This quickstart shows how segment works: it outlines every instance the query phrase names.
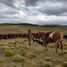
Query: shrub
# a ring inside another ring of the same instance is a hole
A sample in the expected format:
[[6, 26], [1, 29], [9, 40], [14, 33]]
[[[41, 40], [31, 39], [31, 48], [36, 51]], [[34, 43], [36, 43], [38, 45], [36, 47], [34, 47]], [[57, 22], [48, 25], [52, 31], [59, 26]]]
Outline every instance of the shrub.
[[11, 50], [5, 50], [3, 53], [4, 56], [7, 57], [11, 57], [15, 55], [15, 54], [16, 53]]

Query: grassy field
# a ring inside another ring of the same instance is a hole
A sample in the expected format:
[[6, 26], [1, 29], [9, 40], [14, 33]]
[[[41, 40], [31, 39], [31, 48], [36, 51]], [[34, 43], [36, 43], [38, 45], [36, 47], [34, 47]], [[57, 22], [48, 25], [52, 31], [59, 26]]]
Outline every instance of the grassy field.
[[32, 32], [45, 31], [61, 31], [65, 33], [63, 34], [67, 34], [67, 26], [54, 26], [56, 27], [52, 26], [38, 26], [26, 25], [0, 25], [0, 32], [7, 33], [22, 32], [27, 32], [29, 28], [30, 30], [31, 28]]
[[[45, 51], [45, 48], [40, 45], [41, 44], [35, 43], [34, 44], [31, 40], [31, 46], [28, 46], [28, 39], [22, 38], [18, 38], [14, 39], [9, 39], [3, 40], [5, 39], [0, 40], [0, 67], [67, 67], [67, 40], [64, 40], [64, 50], [62, 54], [59, 47], [58, 52], [57, 54], [55, 51], [55, 44], [51, 44], [51, 42], [48, 46], [48, 51]], [[61, 26], [60, 28], [59, 26], [53, 27], [49, 27], [45, 26], [47, 27], [43, 26], [44, 27], [40, 26], [33, 26], [27, 25], [29, 26], [25, 25], [0, 25], [0, 33], [13, 33], [18, 32], [16, 33], [21, 32], [23, 33], [28, 31], [29, 28], [30, 30], [31, 28], [32, 32], [47, 31], [51, 31], [49, 30], [53, 31], [51, 30], [57, 31], [61, 31], [65, 33], [63, 34], [67, 34], [67, 27]]]

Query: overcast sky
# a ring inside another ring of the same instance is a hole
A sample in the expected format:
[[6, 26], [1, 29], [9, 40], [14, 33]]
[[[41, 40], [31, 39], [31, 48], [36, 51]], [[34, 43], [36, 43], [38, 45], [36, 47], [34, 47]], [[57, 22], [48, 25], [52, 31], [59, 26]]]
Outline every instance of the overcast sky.
[[47, 24], [56, 24], [67, 25], [67, 0], [0, 0], [0, 23], [6, 23], [4, 22], [11, 23], [19, 23], [17, 22], [25, 23], [40, 24], [40, 25]]

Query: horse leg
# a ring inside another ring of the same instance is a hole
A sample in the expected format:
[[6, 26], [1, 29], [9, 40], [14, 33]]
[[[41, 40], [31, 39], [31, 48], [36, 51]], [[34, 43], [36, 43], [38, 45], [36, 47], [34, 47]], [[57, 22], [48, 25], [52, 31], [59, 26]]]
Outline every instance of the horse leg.
[[63, 46], [62, 41], [60, 41], [61, 49], [62, 53], [63, 51]]
[[45, 44], [44, 42], [43, 46], [45, 47], [45, 50], [48, 50], [47, 47], [48, 44]]
[[56, 54], [58, 52], [59, 44], [60, 43], [57, 43], [56, 48]]

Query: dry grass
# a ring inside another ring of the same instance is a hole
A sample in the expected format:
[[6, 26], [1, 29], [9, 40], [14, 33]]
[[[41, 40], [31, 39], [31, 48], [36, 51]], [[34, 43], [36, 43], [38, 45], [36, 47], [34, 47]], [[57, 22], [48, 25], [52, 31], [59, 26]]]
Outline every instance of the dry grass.
[[50, 60], [51, 62], [51, 57], [45, 57], [45, 60], [49, 62]]
[[[64, 44], [64, 49], [63, 53], [60, 52], [60, 48], [58, 51], [58, 53], [55, 52], [55, 48], [54, 44], [49, 44], [48, 47], [48, 51], [45, 51], [45, 48], [40, 45], [36, 43], [32, 43], [32, 45], [30, 46], [28, 46], [28, 40], [24, 38], [17, 38], [15, 39], [9, 39], [3, 40], [5, 39], [0, 40], [0, 67], [67, 67], [67, 61], [66, 63], [67, 59], [67, 42], [65, 39]], [[67, 28], [66, 30], [67, 27], [56, 27], [58, 28], [52, 27], [44, 27], [30, 26], [21, 26], [23, 25], [19, 26], [19, 25], [14, 26], [13, 24], [13, 26], [9, 25], [11, 26], [7, 25], [2, 25], [4, 26], [0, 26], [0, 32], [3, 33], [13, 33], [18, 32], [16, 33], [21, 32], [27, 32], [27, 31], [29, 28], [33, 31], [31, 32], [40, 31], [45, 31], [54, 30], [63, 31], [65, 35], [66, 33], [67, 35], [67, 30], [66, 32]], [[17, 40], [17, 44], [15, 46], [15, 43]]]
[[25, 62], [25, 57], [22, 56], [18, 54], [12, 58], [13, 62]]
[[[0, 46], [5, 49], [2, 51], [0, 52], [2, 52], [1, 55], [2, 58], [0, 58], [0, 66], [7, 67], [2, 65], [5, 64], [10, 67], [9, 65], [11, 65], [13, 67], [14, 66], [13, 63], [21, 63], [17, 66], [17, 64], [15, 64], [15, 66], [20, 67], [18, 66], [23, 67], [30, 67], [28, 66], [33, 67], [55, 67], [53, 66], [58, 67], [65, 67], [66, 66], [66, 62], [64, 61], [67, 61], [67, 52], [65, 48], [63, 54], [59, 51], [58, 54], [56, 54], [55, 49], [56, 48], [51, 46], [53, 45], [54, 47], [54, 44], [49, 44], [50, 47], [48, 47], [48, 51], [46, 51], [45, 52], [44, 47], [42, 47], [36, 43], [31, 45], [30, 48], [28, 45], [22, 44], [22, 42], [26, 42], [24, 40], [26, 39], [20, 38], [22, 39], [17, 38], [19, 39], [14, 39], [14, 41], [18, 41], [16, 46], [14, 46], [14, 43], [11, 43], [13, 39], [9, 39], [7, 43], [7, 40], [3, 40], [3, 43], [1, 40], [1, 45]], [[9, 62], [10, 63], [6, 64], [7, 60]], [[67, 47], [67, 46], [63, 46], [66, 47]], [[27, 42], [27, 39], [26, 41]], [[50, 48], [51, 47], [53, 48]], [[13, 64], [10, 64], [11, 63]], [[57, 65], [58, 64], [60, 65]]]
[[67, 34], [67, 25], [66, 27], [62, 26], [64, 27], [60, 26], [62, 27], [57, 26], [59, 27], [55, 27], [45, 26], [47, 27], [43, 26], [44, 27], [40, 26], [33, 26], [27, 25], [29, 26], [25, 25], [0, 25], [0, 29], [1, 33], [9, 33], [22, 32], [27, 32], [28, 29], [31, 29], [33, 32], [38, 31], [48, 31], [53, 30], [57, 31], [55, 30], [64, 32], [64, 34]]
[[39, 67], [52, 67], [52, 63], [50, 62], [45, 62], [41, 63]]
[[54, 67], [64, 67], [61, 65], [57, 65]]
[[67, 67], [67, 62], [63, 62], [62, 65], [63, 67]]

